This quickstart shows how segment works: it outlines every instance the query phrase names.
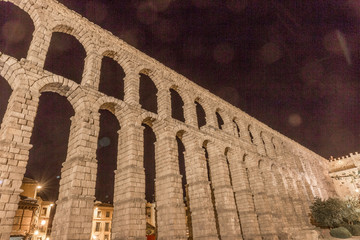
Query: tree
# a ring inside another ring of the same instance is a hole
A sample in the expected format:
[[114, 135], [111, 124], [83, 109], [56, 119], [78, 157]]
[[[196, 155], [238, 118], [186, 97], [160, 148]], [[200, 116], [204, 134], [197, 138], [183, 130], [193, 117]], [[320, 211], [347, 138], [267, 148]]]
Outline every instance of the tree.
[[354, 199], [342, 200], [335, 198], [330, 198], [326, 200], [321, 200], [320, 198], [316, 198], [312, 206], [310, 206], [312, 216], [317, 224], [321, 227], [327, 227], [332, 228], [337, 227], [348, 224], [352, 224], [354, 221], [358, 221], [360, 217], [360, 205], [358, 200]]
[[343, 222], [342, 213], [344, 206], [343, 202], [339, 199], [334, 198], [330, 198], [324, 201], [319, 198], [315, 198], [315, 200], [312, 206], [310, 206], [312, 216], [317, 224], [322, 227], [328, 227], [332, 228], [340, 226]]

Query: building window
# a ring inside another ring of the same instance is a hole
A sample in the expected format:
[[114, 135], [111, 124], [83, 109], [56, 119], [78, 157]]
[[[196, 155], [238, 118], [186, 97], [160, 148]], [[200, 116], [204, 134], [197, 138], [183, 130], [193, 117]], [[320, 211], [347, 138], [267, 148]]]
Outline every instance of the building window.
[[104, 235], [104, 240], [109, 240], [109, 235]]
[[41, 215], [45, 216], [47, 213], [47, 208], [43, 207], [45, 208], [42, 208]]
[[95, 232], [99, 232], [100, 230], [100, 225], [101, 227], [100, 223], [101, 224], [100, 222], [96, 222]]
[[106, 217], [109, 218], [110, 216], [110, 212], [108, 210], [106, 213]]
[[111, 223], [108, 222], [106, 223], [105, 224], [105, 231], [108, 232], [109, 230], [109, 224]]
[[101, 211], [98, 211], [97, 214], [97, 218], [101, 218]]
[[148, 207], [146, 209], [146, 214], [149, 219], [151, 216], [151, 209], [152, 208]]

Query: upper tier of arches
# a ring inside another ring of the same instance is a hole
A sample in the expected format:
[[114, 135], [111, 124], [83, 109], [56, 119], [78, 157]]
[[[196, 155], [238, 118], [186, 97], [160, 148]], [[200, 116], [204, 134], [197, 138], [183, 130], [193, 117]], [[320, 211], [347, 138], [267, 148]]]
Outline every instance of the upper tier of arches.
[[[26, 57], [28, 61], [40, 68], [44, 67], [54, 34], [61, 33], [73, 37], [83, 48], [85, 53], [83, 57], [83, 69], [80, 80], [68, 79], [68, 83], [74, 81], [73, 87], [87, 87], [102, 92], [113, 98], [134, 106], [141, 107], [140, 101], [141, 97], [139, 93], [141, 78], [144, 75], [152, 81], [158, 91], [153, 95], [157, 104], [153, 112], [160, 118], [171, 118], [175, 116], [172, 109], [171, 92], [175, 91], [183, 103], [182, 112], [178, 116], [184, 115], [179, 122], [183, 121], [188, 125], [204, 131], [217, 131], [221, 134], [233, 136], [244, 142], [256, 145], [264, 150], [264, 154], [270, 157], [274, 157], [281, 152], [284, 145], [282, 136], [229, 104], [198, 86], [149, 57], [89, 21], [58, 3], [54, 2], [55, 8], [48, 9], [39, 7], [47, 4], [45, 0], [18, 1], [11, 0], [7, 1], [0, 4], [9, 4], [21, 9], [31, 18], [34, 27], [33, 36]], [[115, 81], [122, 81], [123, 94], [116, 91], [113, 95], [101, 90], [101, 69], [105, 57], [112, 59], [123, 71], [123, 75]], [[197, 116], [197, 104], [204, 112], [204, 116]], [[256, 129], [256, 134], [249, 131], [249, 125]]]

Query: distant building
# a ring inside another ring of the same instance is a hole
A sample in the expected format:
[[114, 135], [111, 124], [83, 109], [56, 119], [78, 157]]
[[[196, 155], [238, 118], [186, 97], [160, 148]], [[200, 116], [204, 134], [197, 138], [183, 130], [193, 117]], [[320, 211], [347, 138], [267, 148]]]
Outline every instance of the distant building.
[[94, 240], [110, 240], [111, 238], [111, 226], [113, 211], [113, 205], [106, 203], [102, 203], [97, 201], [94, 206], [94, 210], [92, 226], [92, 230], [91, 239]]
[[151, 203], [147, 202], [146, 205], [146, 231], [147, 239], [150, 240], [155, 239], [156, 233], [156, 216], [155, 207], [155, 203]]
[[47, 201], [43, 201], [37, 194], [38, 190], [41, 188], [38, 182], [32, 179], [28, 178], [24, 178], [21, 188], [23, 191], [20, 195], [20, 201], [15, 216], [10, 239], [43, 240], [49, 239], [48, 237], [49, 235], [48, 226], [50, 218], [50, 214], [53, 204]]
[[51, 221], [51, 211], [54, 205], [53, 203], [48, 201], [44, 201], [40, 198], [38, 196], [38, 201], [40, 206], [39, 209], [38, 226], [37, 228], [39, 232], [37, 237], [36, 240], [46, 240], [47, 238], [50, 239], [51, 228], [49, 228], [49, 224]]
[[354, 197], [354, 196], [358, 197], [360, 188], [360, 173], [359, 175], [360, 167], [360, 154], [356, 152], [354, 154], [350, 153], [349, 155], [337, 158], [330, 157], [329, 168], [329, 175], [333, 180], [336, 192], [341, 198]]
[[[113, 213], [113, 204], [103, 203], [96, 201], [94, 207], [91, 240], [111, 240], [111, 225]], [[146, 220], [147, 224], [146, 231], [147, 239], [155, 239], [156, 233], [156, 226], [155, 203], [146, 203]]]

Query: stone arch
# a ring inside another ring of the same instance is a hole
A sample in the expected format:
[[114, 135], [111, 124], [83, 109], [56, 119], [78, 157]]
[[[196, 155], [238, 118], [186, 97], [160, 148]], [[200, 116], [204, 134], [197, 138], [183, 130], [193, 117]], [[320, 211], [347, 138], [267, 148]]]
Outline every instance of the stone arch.
[[1, 91], [0, 100], [0, 125], [3, 121], [3, 119], [6, 112], [8, 106], [8, 102], [10, 98], [12, 91], [12, 89], [10, 85], [6, 79], [0, 76], [0, 87]]
[[[39, 10], [38, 5], [35, 0], [33, 4], [29, 2], [25, 4], [21, 4], [21, 2], [14, 0], [7, 0], [3, 2], [9, 2], [21, 9], [29, 15], [36, 29], [40, 24], [42, 20], [43, 22], [42, 14], [39, 13]], [[36, 21], [39, 20], [41, 21]]]
[[12, 56], [17, 59], [26, 58], [33, 37], [32, 35], [35, 29], [35, 21], [37, 13], [31, 14], [30, 11], [26, 11], [18, 5], [12, 2], [0, 1], [0, 28], [3, 32], [0, 43], [0, 51], [4, 53]]
[[221, 130], [223, 130], [225, 125], [224, 119], [223, 118], [220, 113], [222, 112], [222, 110], [218, 108], [215, 112], [217, 121], [217, 127]]
[[122, 66], [120, 65], [118, 60], [115, 55], [109, 52], [105, 52], [101, 60], [101, 64], [99, 76], [99, 81], [98, 90], [106, 95], [111, 96], [117, 99], [124, 100], [125, 90], [124, 85], [126, 74]]
[[214, 189], [214, 185], [211, 179], [212, 179], [211, 175], [214, 174], [211, 170], [210, 166], [208, 148], [207, 150], [208, 144], [209, 143], [213, 142], [212, 141], [208, 139], [205, 139], [202, 144], [202, 148], [204, 149], [205, 160], [206, 164], [207, 174], [208, 180], [210, 184], [211, 196], [212, 203], [213, 209], [215, 216], [215, 221], [216, 225], [217, 235], [220, 236], [220, 225], [218, 217], [218, 212], [216, 208], [215, 195]]
[[139, 70], [140, 77], [139, 82], [140, 80], [139, 87], [139, 102], [143, 109], [154, 113], [158, 113], [159, 109], [159, 102], [158, 95], [161, 90], [161, 86], [159, 82], [157, 81], [156, 80], [156, 76], [154, 79], [154, 73], [148, 69], [143, 68], [140, 72]]
[[9, 58], [4, 54], [0, 55], [0, 67], [0, 76], [1, 76], [6, 79], [6, 80], [10, 86], [13, 90], [19, 86], [28, 86], [29, 82], [25, 76], [25, 71], [19, 63], [18, 61], [17, 61], [13, 58]]
[[255, 143], [255, 137], [253, 131], [253, 126], [250, 124], [249, 123], [247, 130], [249, 134], [250, 140], [251, 143]]
[[171, 98], [170, 102], [171, 108], [170, 106], [171, 113], [171, 117], [180, 121], [185, 122], [185, 116], [184, 112], [185, 103], [183, 99], [182, 94], [180, 94], [179, 87], [175, 85], [173, 85], [169, 88], [170, 94], [170, 98]]
[[90, 107], [91, 105], [91, 111], [93, 112], [97, 112], [101, 109], [107, 110], [116, 116], [121, 127], [123, 123], [123, 118], [124, 118], [128, 109], [128, 107], [124, 102], [115, 100], [114, 98], [106, 96], [99, 97], [95, 102], [91, 102]]
[[108, 46], [106, 47], [99, 47], [101, 48], [97, 51], [101, 54], [98, 56], [103, 57], [108, 57], [114, 59], [121, 67], [124, 71], [126, 76], [136, 72], [133, 62], [131, 60], [131, 56], [129, 56], [129, 54], [121, 49], [116, 49], [112, 47]]
[[97, 163], [97, 173], [95, 191], [95, 195], [96, 199], [102, 202], [114, 202], [114, 196], [115, 192], [114, 188], [115, 182], [115, 173], [118, 168], [119, 150], [119, 138], [121, 126], [118, 118], [115, 113], [115, 105], [112, 103], [105, 103], [100, 106], [99, 112], [99, 116], [96, 122], [100, 122], [96, 126], [99, 128], [96, 155]]
[[316, 195], [314, 193], [313, 188], [311, 184], [311, 183], [307, 177], [306, 177], [304, 182], [306, 193], [307, 191], [307, 194], [309, 202], [313, 202]]
[[196, 109], [197, 123], [199, 130], [202, 126], [206, 126], [207, 123], [206, 118], [206, 112], [203, 106], [202, 105], [200, 98], [196, 98], [194, 101]]
[[268, 151], [268, 147], [269, 147], [266, 142], [265, 139], [264, 135], [266, 134], [262, 131], [260, 131], [260, 138], [262, 145], [263, 143], [263, 148], [265, 152], [265, 155], [269, 155]]
[[183, 199], [185, 207], [186, 215], [186, 225], [187, 231], [189, 234], [189, 236], [192, 236], [192, 224], [191, 217], [190, 200], [187, 177], [187, 171], [190, 167], [190, 166], [186, 164], [185, 158], [185, 154], [186, 148], [183, 142], [182, 138], [185, 133], [186, 135], [186, 130], [180, 130], [176, 132], [177, 149], [178, 153], [178, 162], [180, 175], [182, 176], [182, 183]]
[[279, 155], [280, 154], [280, 150], [278, 145], [277, 144], [277, 139], [276, 141], [275, 137], [271, 137], [271, 143], [272, 147], [274, 150], [275, 154]]
[[[60, 198], [60, 194], [58, 197], [56, 191], [57, 189], [61, 195], [62, 191], [59, 189], [62, 184], [56, 177], [64, 176], [60, 171], [65, 168], [63, 166], [68, 159], [68, 154], [71, 143], [70, 142], [70, 137], [72, 129], [72, 120], [76, 112], [74, 105], [70, 101], [68, 96], [61, 91], [61, 87], [58, 89], [47, 88], [51, 83], [44, 85], [44, 89], [40, 89], [38, 93], [38, 98], [36, 99], [38, 103], [32, 124], [33, 127], [31, 132], [30, 143], [34, 146], [29, 152], [29, 157], [26, 169], [25, 176], [37, 179], [43, 178], [49, 181], [52, 191], [48, 193], [52, 201]], [[39, 163], [43, 163], [41, 168], [37, 167]], [[56, 112], [53, 110], [55, 105]], [[52, 116], [51, 120], [48, 119]]]
[[271, 167], [272, 163], [269, 161], [262, 159], [261, 158], [258, 162], [258, 168], [262, 171], [271, 171]]
[[191, 98], [190, 98], [188, 93], [183, 87], [183, 86], [175, 84], [171, 84], [170, 89], [174, 89], [181, 97], [184, 102], [184, 106], [186, 101], [191, 102]]
[[[156, 156], [156, 150], [155, 146], [151, 146], [151, 144], [148, 144], [147, 141], [152, 141], [154, 145], [157, 141], [158, 137], [157, 133], [153, 130], [153, 125], [156, 120], [150, 117], [148, 117], [143, 119], [142, 124], [144, 128], [144, 137], [144, 142], [143, 149], [144, 147], [143, 161], [145, 172], [146, 177], [145, 180], [146, 200], [149, 202], [153, 201], [157, 201], [155, 196], [156, 192], [155, 190], [156, 168], [157, 163]], [[152, 191], [153, 197], [149, 196]], [[151, 139], [153, 134], [155, 139]], [[145, 133], [148, 129], [148, 134]], [[150, 180], [152, 182], [147, 182]]]
[[161, 77], [159, 72], [155, 70], [153, 70], [153, 68], [149, 66], [140, 65], [140, 66], [135, 69], [135, 72], [141, 74], [143, 74], [149, 77], [152, 81], [158, 90], [158, 91], [163, 88], [165, 88], [164, 86], [167, 84], [163, 84], [163, 81]]
[[139, 116], [137, 116], [135, 124], [136, 126], [140, 126], [141, 124], [145, 124], [149, 126], [149, 127], [153, 127], [154, 124], [158, 122], [157, 115], [151, 112], [147, 112], [143, 111]]
[[[47, 53], [44, 64], [44, 69], [72, 80], [79, 84], [81, 84], [85, 70], [85, 62], [87, 54], [84, 44], [80, 42], [78, 38], [73, 34], [73, 28], [66, 26], [57, 26], [54, 30], [51, 35], [51, 39], [49, 43], [49, 47]], [[76, 66], [76, 71], [74, 71], [74, 66]]]
[[135, 68], [131, 57], [128, 52], [123, 51], [122, 49], [119, 49], [109, 46], [105, 47], [101, 47], [98, 49], [99, 55], [99, 56], [103, 57], [105, 56], [114, 59], [121, 67], [124, 71], [127, 76], [131, 73], [140, 72], [144, 69], [141, 69], [139, 72], [139, 68]]
[[218, 108], [217, 107], [216, 112], [218, 112], [222, 119], [224, 123], [223, 124], [222, 129], [226, 132], [230, 134], [233, 134], [233, 123], [229, 114], [229, 109], [225, 106], [222, 108]]
[[241, 138], [240, 137], [242, 136], [239, 124], [237, 123], [237, 119], [235, 116], [232, 121], [233, 125], [233, 130], [234, 136]]
[[[90, 105], [89, 104], [88, 98], [83, 90], [79, 86], [79, 85], [60, 76], [54, 75], [47, 77], [43, 78], [35, 82], [32, 86], [32, 91], [40, 93], [45, 91], [56, 92], [62, 96], [66, 97], [76, 111], [88, 110]], [[78, 101], [81, 99], [83, 101]]]
[[81, 25], [77, 19], [72, 19], [64, 18], [64, 20], [61, 20], [55, 19], [49, 22], [49, 28], [51, 31], [51, 33], [58, 32], [67, 34], [72, 36], [77, 39], [77, 40], [83, 47], [86, 53], [86, 56], [88, 56], [90, 52], [96, 48], [95, 45], [96, 40], [92, 37], [92, 31], [89, 31], [82, 26]]
[[194, 93], [196, 97], [194, 98], [194, 102], [198, 102], [204, 110], [205, 112], [206, 126], [211, 126], [215, 127], [217, 126], [216, 117], [214, 113], [214, 109], [211, 107], [209, 102], [205, 101], [206, 97], [203, 96], [203, 95], [196, 93]]

